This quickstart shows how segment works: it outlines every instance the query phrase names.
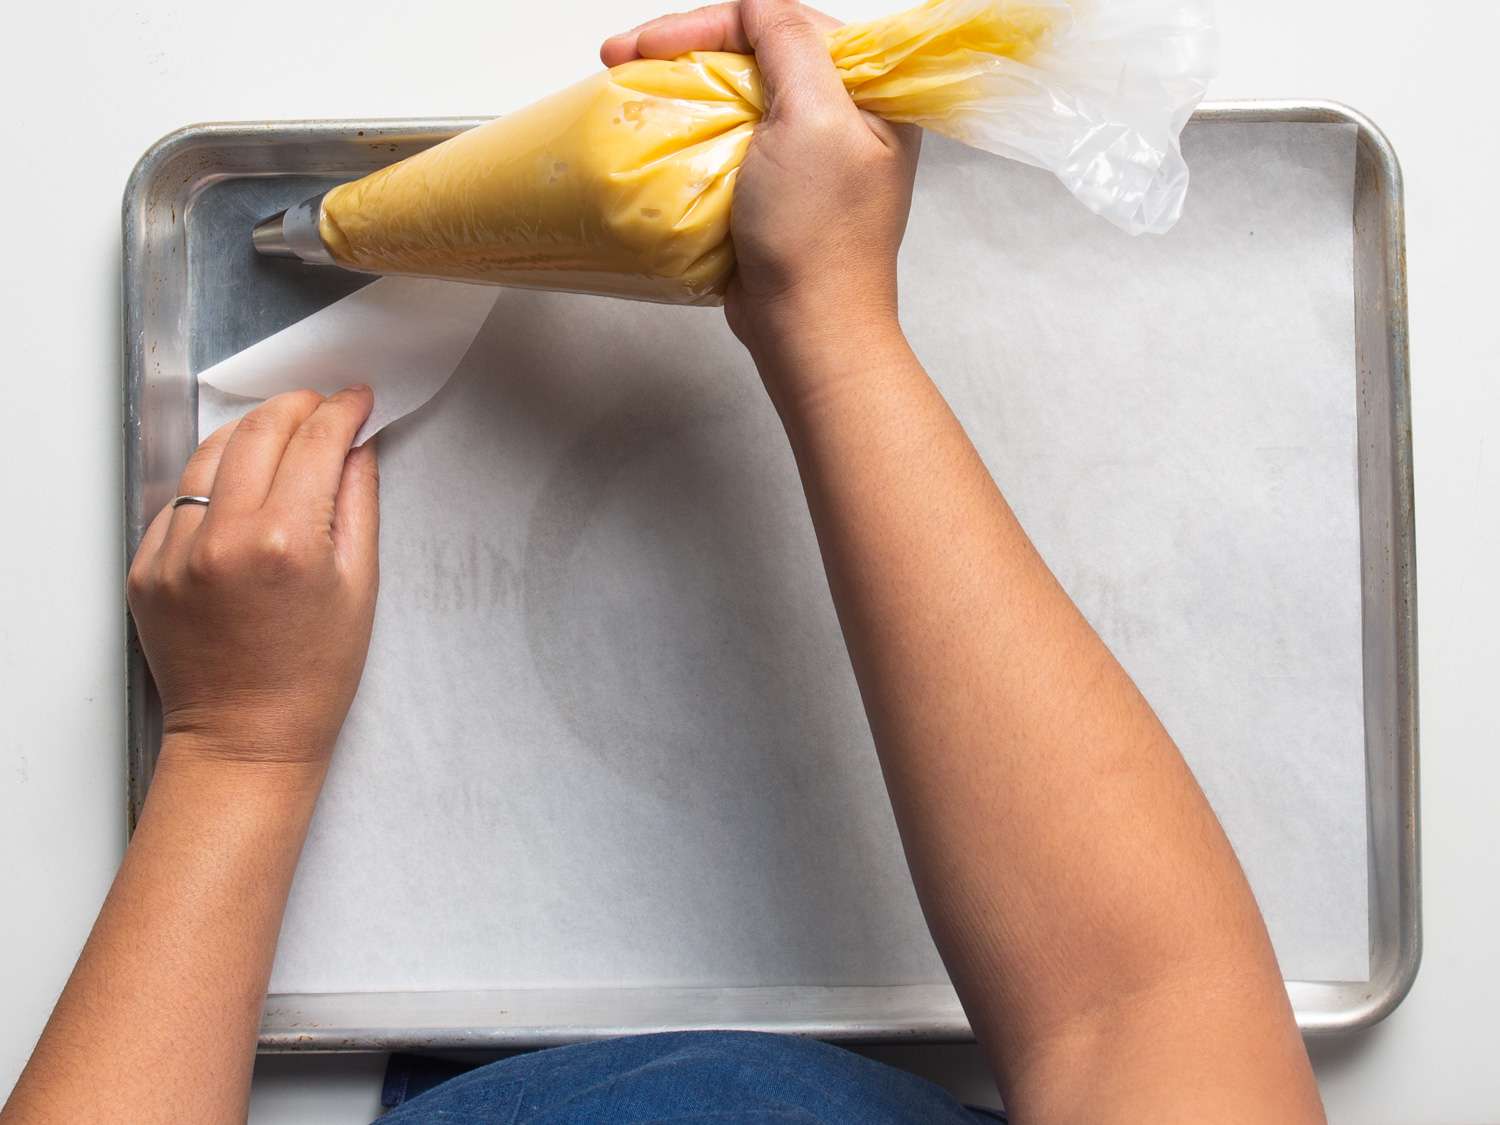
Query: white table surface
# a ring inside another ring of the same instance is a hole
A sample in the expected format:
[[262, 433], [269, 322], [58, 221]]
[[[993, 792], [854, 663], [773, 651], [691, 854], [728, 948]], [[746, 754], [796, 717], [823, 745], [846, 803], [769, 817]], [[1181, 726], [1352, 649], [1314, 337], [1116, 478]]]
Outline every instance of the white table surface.
[[[77, 954], [121, 854], [124, 839], [119, 276], [119, 200], [129, 169], [148, 145], [172, 128], [203, 120], [485, 114], [524, 104], [588, 70], [597, 37], [658, 12], [651, 0], [560, 0], [547, 4], [326, 0], [316, 5], [270, 0], [254, 6], [140, 0], [118, 5], [24, 4], [9, 9], [0, 89], [11, 120], [0, 185], [7, 266], [0, 278], [0, 326], [8, 363], [0, 382], [5, 560], [0, 586], [0, 1088], [9, 1091]], [[1491, 116], [1500, 21], [1488, 3], [1418, 7], [1392, 0], [1220, 0], [1225, 47], [1217, 97], [1309, 97], [1342, 100], [1367, 113], [1390, 134], [1406, 170], [1418, 538], [1425, 959], [1412, 994], [1387, 1022], [1362, 1035], [1314, 1045], [1314, 1058], [1332, 1119], [1361, 1125], [1500, 1122], [1494, 1014], [1499, 1008], [1500, 838], [1496, 837], [1500, 715], [1493, 705], [1500, 567], [1500, 443], [1490, 431], [1500, 410], [1494, 216], [1500, 157]], [[381, 1059], [261, 1059], [252, 1111], [253, 1121], [367, 1121], [376, 1110]], [[987, 1085], [972, 1048], [924, 1048], [900, 1058], [979, 1098]], [[839, 12], [860, 17], [896, 7], [864, 0]]]

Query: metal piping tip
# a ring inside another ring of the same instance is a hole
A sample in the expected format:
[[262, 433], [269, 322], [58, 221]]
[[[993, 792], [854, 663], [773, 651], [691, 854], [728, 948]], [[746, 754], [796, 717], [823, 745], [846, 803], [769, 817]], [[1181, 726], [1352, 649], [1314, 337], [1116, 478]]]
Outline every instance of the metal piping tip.
[[272, 257], [295, 258], [300, 257], [286, 240], [283, 229], [283, 221], [287, 211], [281, 211], [270, 217], [261, 221], [253, 228], [251, 237], [254, 250], [259, 254]]
[[324, 245], [319, 230], [323, 193], [319, 194], [257, 223], [252, 230], [251, 239], [254, 250], [264, 256], [299, 259], [304, 262], [326, 265], [337, 264]]

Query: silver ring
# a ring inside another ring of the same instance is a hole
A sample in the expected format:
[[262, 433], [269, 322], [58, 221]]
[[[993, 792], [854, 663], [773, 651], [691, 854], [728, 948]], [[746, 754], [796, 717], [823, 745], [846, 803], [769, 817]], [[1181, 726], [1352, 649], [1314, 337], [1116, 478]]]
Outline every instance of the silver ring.
[[207, 506], [210, 502], [210, 497], [206, 496], [192, 495], [181, 495], [174, 498], [171, 502], [171, 507], [175, 509], [185, 505], [194, 505]]

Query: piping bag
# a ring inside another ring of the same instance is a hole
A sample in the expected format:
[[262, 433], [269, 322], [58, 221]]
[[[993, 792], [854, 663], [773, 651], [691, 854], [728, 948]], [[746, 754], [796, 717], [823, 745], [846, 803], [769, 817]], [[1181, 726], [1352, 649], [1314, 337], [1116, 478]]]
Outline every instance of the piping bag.
[[[260, 253], [387, 276], [199, 374], [200, 383], [251, 400], [305, 385], [326, 394], [355, 381], [373, 386], [377, 405], [357, 441], [421, 406], [447, 382], [493, 311], [499, 285], [570, 291], [689, 305], [719, 305], [734, 262], [728, 226], [735, 178], [765, 104], [753, 56], [705, 51], [670, 61], [638, 60], [604, 71], [531, 106], [472, 129], [426, 151], [306, 201], [256, 225], [252, 241]], [[1166, 232], [1181, 214], [1188, 180], [1177, 137], [1206, 88], [1216, 50], [1209, 0], [930, 0], [916, 9], [831, 32], [829, 51], [855, 104], [893, 121], [917, 124], [973, 146], [1050, 170], [1086, 206], [1129, 233]]]
[[[735, 261], [728, 226], [735, 179], [766, 103], [753, 55], [696, 51], [673, 61], [635, 59], [351, 183], [333, 188], [258, 224], [252, 238], [259, 252], [361, 271], [569, 291], [690, 305], [719, 305]], [[1166, 232], [1181, 214], [1188, 178], [1177, 136], [1206, 88], [1215, 46], [1208, 0], [930, 0], [913, 10], [832, 31], [830, 53], [854, 103], [891, 121], [916, 124], [977, 147], [1051, 170], [1085, 206], [1130, 233]]]

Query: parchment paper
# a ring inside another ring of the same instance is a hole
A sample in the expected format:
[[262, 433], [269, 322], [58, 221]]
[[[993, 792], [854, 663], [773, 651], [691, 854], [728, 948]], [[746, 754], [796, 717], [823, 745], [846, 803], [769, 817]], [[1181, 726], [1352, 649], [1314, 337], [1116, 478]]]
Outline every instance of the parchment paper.
[[[753, 370], [716, 311], [496, 290], [493, 309], [451, 381], [422, 409], [382, 433], [382, 584], [373, 649], [292, 891], [272, 991], [819, 983], [910, 983], [944, 979], [912, 891], [785, 440]], [[1224, 822], [1256, 890], [1288, 979], [1366, 979], [1368, 965], [1351, 221], [1355, 131], [1341, 126], [1218, 125], [1189, 129], [1184, 145], [1195, 177], [1185, 219], [1169, 237], [1129, 239], [1082, 210], [1047, 175], [929, 137], [901, 267], [904, 319], [912, 339], [1047, 560], [1165, 719]], [[201, 432], [247, 403], [203, 387]]]
[[355, 440], [362, 443], [393, 421], [419, 409], [448, 381], [493, 309], [497, 292], [489, 286], [463, 285], [430, 279], [401, 277], [378, 280], [320, 311], [227, 358], [199, 375], [200, 381], [236, 396], [263, 399], [282, 392], [308, 387], [327, 395], [357, 382], [380, 389], [373, 410]]

